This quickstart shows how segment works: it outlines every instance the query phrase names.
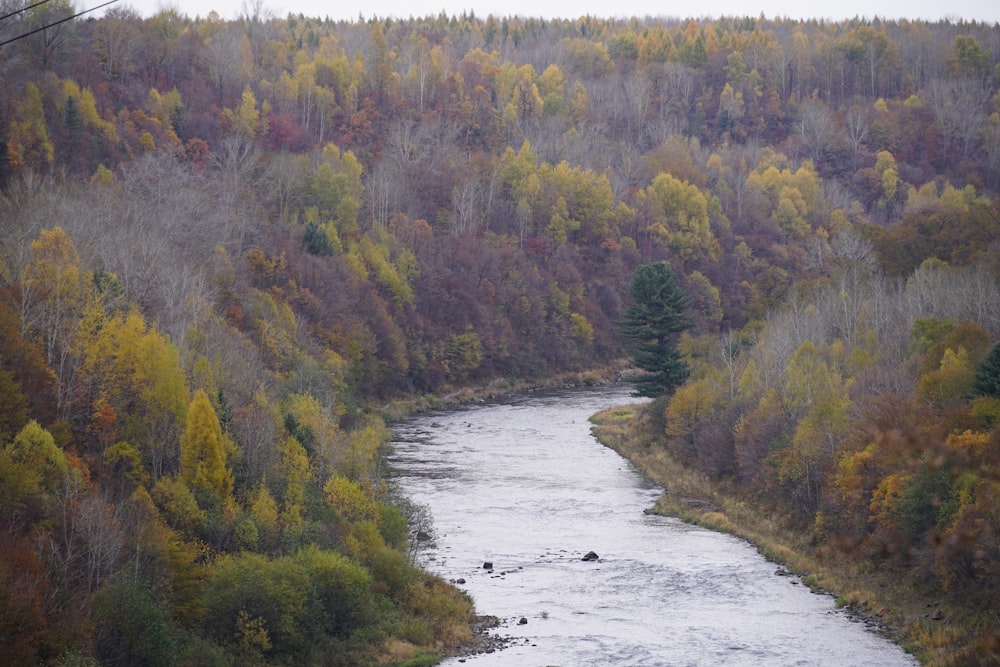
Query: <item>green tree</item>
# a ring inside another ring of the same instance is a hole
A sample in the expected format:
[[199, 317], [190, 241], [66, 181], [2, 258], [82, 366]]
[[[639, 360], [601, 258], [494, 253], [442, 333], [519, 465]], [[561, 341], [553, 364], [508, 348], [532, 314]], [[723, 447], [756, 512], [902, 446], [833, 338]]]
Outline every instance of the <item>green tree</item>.
[[1000, 343], [995, 343], [991, 348], [977, 369], [975, 375], [972, 392], [972, 396], [988, 396], [1000, 398]]
[[618, 328], [623, 335], [637, 341], [632, 362], [645, 373], [634, 378], [636, 396], [656, 397], [672, 393], [691, 373], [676, 346], [677, 334], [692, 327], [692, 321], [687, 311], [689, 300], [668, 263], [662, 262], [636, 267], [628, 290], [634, 302], [624, 310]]

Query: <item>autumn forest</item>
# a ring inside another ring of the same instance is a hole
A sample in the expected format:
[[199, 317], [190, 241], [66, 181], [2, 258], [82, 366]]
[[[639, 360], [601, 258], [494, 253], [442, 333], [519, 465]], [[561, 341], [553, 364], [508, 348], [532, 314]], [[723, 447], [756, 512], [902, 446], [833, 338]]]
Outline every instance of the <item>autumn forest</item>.
[[[636, 267], [667, 261], [690, 303], [691, 327], [677, 340], [691, 377], [656, 405], [662, 446], [686, 466], [785, 516], [790, 525], [874, 571], [907, 578], [924, 595], [964, 601], [963, 633], [927, 626], [922, 659], [964, 665], [1000, 648], [1000, 94], [1000, 26], [958, 22], [632, 19], [538, 19], [471, 15], [345, 22], [273, 13], [256, 2], [240, 20], [185, 16], [166, 8], [148, 19], [116, 4], [104, 16], [48, 25], [75, 11], [69, 0], [0, 0], [0, 292], [0, 646], [9, 665], [427, 664], [470, 639], [471, 602], [413, 564], [408, 523], [416, 511], [394, 493], [383, 466], [388, 406], [398, 401], [612, 367], [630, 355], [618, 326]], [[936, 656], [930, 647], [957, 643], [961, 647]]]

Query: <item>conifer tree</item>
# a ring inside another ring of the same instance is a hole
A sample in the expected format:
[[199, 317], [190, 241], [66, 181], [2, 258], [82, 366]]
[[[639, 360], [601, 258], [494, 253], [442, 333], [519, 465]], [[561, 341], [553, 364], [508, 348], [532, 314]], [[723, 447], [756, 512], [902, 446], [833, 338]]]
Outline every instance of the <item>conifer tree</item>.
[[1000, 343], [995, 343], [979, 366], [976, 372], [972, 392], [972, 396], [981, 396], [1000, 397]]
[[233, 475], [226, 465], [227, 451], [226, 442], [217, 416], [205, 392], [199, 388], [195, 394], [188, 411], [185, 429], [181, 438], [181, 478], [192, 488], [200, 488], [210, 491], [221, 499], [225, 498], [231, 493], [233, 486]]
[[633, 303], [624, 310], [618, 328], [623, 335], [637, 341], [633, 356], [633, 364], [645, 372], [633, 380], [636, 395], [650, 397], [668, 395], [685, 381], [691, 371], [676, 347], [676, 335], [693, 325], [687, 310], [689, 301], [669, 264], [661, 262], [637, 267], [632, 277], [629, 290]]

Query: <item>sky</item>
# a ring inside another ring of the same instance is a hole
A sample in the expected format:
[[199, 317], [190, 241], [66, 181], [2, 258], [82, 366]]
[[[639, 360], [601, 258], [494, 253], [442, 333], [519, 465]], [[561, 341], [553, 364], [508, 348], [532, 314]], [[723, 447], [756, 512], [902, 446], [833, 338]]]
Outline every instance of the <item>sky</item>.
[[[956, 20], [973, 20], [991, 23], [1000, 22], [1000, 0], [811, 0], [697, 0], [693, 2], [654, 0], [459, 0], [363, 0], [359, 3], [340, 0], [260, 0], [264, 9], [279, 17], [300, 13], [307, 16], [352, 21], [360, 18], [386, 17], [407, 18], [441, 14], [457, 15], [473, 11], [477, 17], [484, 18], [488, 15], [554, 18], [576, 18], [586, 15], [598, 17], [633, 17], [716, 18], [720, 16], [761, 16], [774, 18], [842, 20], [857, 17], [893, 19]], [[172, 7], [191, 17], [204, 16], [214, 10], [224, 19], [236, 19], [251, 0], [119, 0], [114, 6], [129, 5], [146, 18], [166, 7]], [[75, 0], [81, 10], [98, 5], [105, 0]]]

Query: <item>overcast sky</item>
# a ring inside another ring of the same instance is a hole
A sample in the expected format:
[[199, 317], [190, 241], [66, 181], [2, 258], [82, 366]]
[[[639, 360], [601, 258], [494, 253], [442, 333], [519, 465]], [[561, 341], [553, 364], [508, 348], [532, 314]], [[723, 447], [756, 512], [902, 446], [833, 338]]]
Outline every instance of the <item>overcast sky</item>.
[[[575, 18], [585, 15], [600, 17], [616, 16], [693, 17], [745, 16], [786, 17], [795, 19], [816, 18], [840, 20], [857, 16], [868, 17], [922, 19], [934, 21], [945, 18], [994, 22], [1000, 21], [1000, 1], [996, 0], [795, 0], [698, 0], [691, 2], [652, 0], [437, 0], [363, 0], [359, 2], [320, 0], [263, 0], [263, 7], [281, 18], [292, 13], [315, 17], [350, 20], [375, 17], [422, 17], [442, 13], [455, 16], [472, 10], [481, 19], [492, 13], [498, 17], [519, 15], [552, 18]], [[164, 7], [174, 7], [191, 17], [205, 16], [214, 9], [224, 20], [240, 16], [245, 0], [118, 0], [117, 6], [129, 4], [143, 16], [153, 15]], [[77, 6], [84, 8], [96, 6], [104, 0], [77, 0]]]

